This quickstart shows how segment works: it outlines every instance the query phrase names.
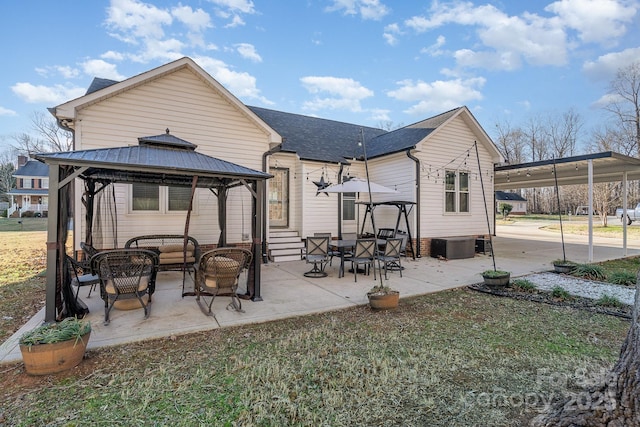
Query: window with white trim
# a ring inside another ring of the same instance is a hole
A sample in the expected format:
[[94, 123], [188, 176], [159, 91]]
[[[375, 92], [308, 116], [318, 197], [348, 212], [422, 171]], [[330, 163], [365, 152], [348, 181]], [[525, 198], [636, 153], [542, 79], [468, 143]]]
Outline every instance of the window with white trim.
[[343, 193], [342, 206], [342, 210], [343, 220], [348, 221], [355, 221], [355, 209], [356, 193]]
[[144, 183], [133, 183], [131, 186], [131, 211], [136, 212], [150, 211], [163, 212], [179, 212], [188, 210], [191, 196], [191, 187], [170, 187]]
[[447, 170], [445, 174], [445, 213], [470, 213], [469, 179], [469, 173], [465, 171]]

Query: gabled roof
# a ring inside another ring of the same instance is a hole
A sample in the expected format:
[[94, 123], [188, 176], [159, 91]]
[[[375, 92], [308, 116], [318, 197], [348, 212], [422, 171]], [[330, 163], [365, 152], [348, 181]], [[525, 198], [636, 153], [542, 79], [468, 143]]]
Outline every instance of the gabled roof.
[[48, 178], [49, 174], [48, 166], [38, 161], [33, 160], [29, 160], [22, 166], [17, 169], [13, 174], [14, 177], [43, 177]]
[[509, 192], [499, 191], [495, 191], [496, 200], [503, 201], [527, 201], [527, 199], [523, 198], [520, 194]]

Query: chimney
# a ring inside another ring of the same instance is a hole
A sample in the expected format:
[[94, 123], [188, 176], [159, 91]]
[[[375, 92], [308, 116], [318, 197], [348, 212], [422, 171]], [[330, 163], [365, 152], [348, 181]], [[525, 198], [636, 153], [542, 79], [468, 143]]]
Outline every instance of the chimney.
[[18, 168], [23, 166], [27, 163], [28, 159], [28, 157], [23, 155], [19, 155], [18, 158]]

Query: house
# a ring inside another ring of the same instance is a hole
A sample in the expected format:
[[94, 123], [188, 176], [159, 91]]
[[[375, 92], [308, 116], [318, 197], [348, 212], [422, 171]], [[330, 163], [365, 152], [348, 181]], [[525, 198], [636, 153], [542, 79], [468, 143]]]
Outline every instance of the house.
[[[406, 218], [419, 255], [428, 253], [431, 238], [447, 236], [475, 236], [488, 234], [484, 202], [493, 191], [493, 166], [503, 160], [496, 147], [469, 110], [463, 106], [390, 132], [385, 130], [245, 105], [190, 58], [183, 58], [120, 82], [96, 78], [85, 95], [50, 109], [60, 125], [73, 133], [75, 150], [99, 149], [135, 145], [138, 138], [161, 133], [166, 129], [176, 136], [195, 145], [198, 152], [273, 175], [267, 182], [263, 233], [264, 257], [269, 258], [268, 247], [284, 234], [299, 239], [316, 232], [356, 231], [364, 225], [366, 231], [372, 231], [371, 224], [364, 224], [364, 210], [357, 200], [367, 199], [361, 194], [324, 194], [317, 190], [353, 177], [369, 177], [372, 181], [394, 189], [396, 193], [374, 195], [373, 202], [407, 201], [415, 204]], [[117, 240], [119, 246], [136, 235], [159, 233], [182, 233], [184, 229], [186, 190], [168, 185], [116, 184]], [[205, 245], [214, 245], [220, 232], [215, 194], [198, 189], [190, 218], [190, 233]], [[246, 192], [231, 190], [227, 198], [228, 243], [247, 243], [251, 234], [250, 198]], [[397, 227], [398, 212], [394, 206], [382, 204], [375, 209], [376, 227]], [[73, 222], [84, 229], [84, 214], [77, 208]], [[76, 182], [76, 206], [80, 206], [81, 184]], [[78, 248], [83, 233], [76, 233], [74, 244]], [[101, 234], [116, 233], [107, 227], [100, 227]]]
[[527, 200], [519, 194], [517, 193], [501, 191], [495, 191], [496, 211], [497, 213], [501, 213], [500, 206], [503, 202], [511, 205], [513, 209], [510, 213], [510, 215], [527, 215]]
[[16, 179], [16, 188], [11, 190], [7, 193], [11, 198], [11, 202], [7, 212], [7, 217], [38, 216], [46, 216], [48, 211], [48, 197], [49, 179], [48, 166], [36, 160], [28, 160], [28, 156], [18, 156], [18, 167], [13, 175]]

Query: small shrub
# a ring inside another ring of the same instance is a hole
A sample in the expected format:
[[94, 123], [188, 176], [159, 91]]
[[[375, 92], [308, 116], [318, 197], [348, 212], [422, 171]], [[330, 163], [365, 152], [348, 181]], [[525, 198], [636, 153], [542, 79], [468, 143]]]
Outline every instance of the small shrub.
[[624, 305], [617, 297], [606, 294], [603, 294], [596, 302], [596, 304], [601, 306], [619, 308], [623, 306]]
[[574, 276], [581, 277], [592, 280], [605, 280], [605, 276], [604, 271], [601, 266], [593, 264], [577, 264], [571, 273]]
[[511, 282], [512, 287], [517, 290], [523, 292], [533, 293], [537, 288], [535, 284], [530, 281], [526, 279], [516, 279]]
[[610, 274], [607, 280], [609, 283], [618, 284], [616, 285], [634, 286], [636, 281], [636, 276], [634, 273], [627, 271], [618, 271]]
[[556, 286], [552, 288], [551, 292], [551, 296], [558, 299], [565, 300], [569, 298], [570, 296], [569, 292], [562, 287], [560, 286]]
[[30, 218], [34, 217], [34, 211], [31, 211], [30, 210], [22, 212], [21, 216], [23, 217]]

